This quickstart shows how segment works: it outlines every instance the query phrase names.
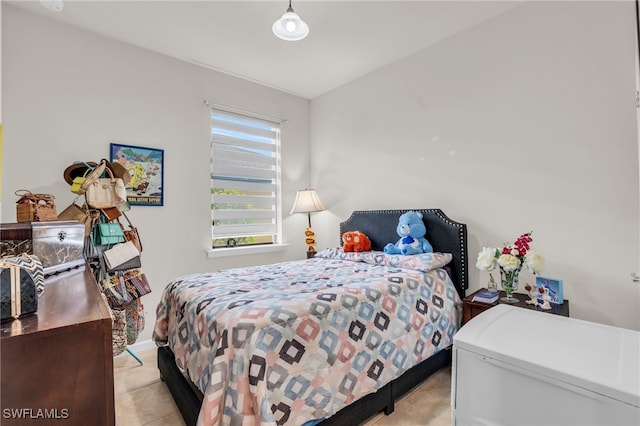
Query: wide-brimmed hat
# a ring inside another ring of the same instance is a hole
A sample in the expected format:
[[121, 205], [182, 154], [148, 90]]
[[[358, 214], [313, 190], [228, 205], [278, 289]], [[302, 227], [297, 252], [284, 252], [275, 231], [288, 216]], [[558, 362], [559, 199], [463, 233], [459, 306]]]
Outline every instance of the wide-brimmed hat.
[[85, 162], [79, 161], [75, 162], [66, 168], [63, 173], [64, 179], [69, 185], [72, 185], [74, 178], [84, 176], [88, 169], [92, 169], [96, 167], [98, 163], [92, 162]]
[[[85, 176], [88, 169], [93, 169], [99, 165], [94, 162], [87, 162], [77, 161], [66, 168], [63, 174], [65, 181], [72, 186], [74, 178]], [[131, 176], [128, 170], [123, 165], [118, 162], [110, 162], [105, 160], [107, 168], [109, 168], [114, 177], [122, 179], [126, 186], [130, 180]]]
[[114, 176], [114, 177], [122, 179], [125, 185], [129, 183], [131, 176], [128, 170], [121, 163], [117, 162], [107, 162], [107, 168], [109, 168]]

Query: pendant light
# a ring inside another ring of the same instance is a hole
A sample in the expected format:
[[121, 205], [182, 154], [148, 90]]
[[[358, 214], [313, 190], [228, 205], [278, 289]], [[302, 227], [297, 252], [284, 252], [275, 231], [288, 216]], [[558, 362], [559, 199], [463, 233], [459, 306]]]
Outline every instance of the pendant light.
[[64, 6], [64, 4], [62, 0], [39, 0], [40, 4], [44, 7], [50, 10], [55, 12], [59, 12], [63, 10]]
[[282, 17], [275, 22], [272, 27], [273, 33], [279, 38], [286, 41], [296, 41], [304, 39], [309, 34], [309, 27], [294, 11], [291, 5], [291, 0], [290, 0], [288, 9], [282, 16]]

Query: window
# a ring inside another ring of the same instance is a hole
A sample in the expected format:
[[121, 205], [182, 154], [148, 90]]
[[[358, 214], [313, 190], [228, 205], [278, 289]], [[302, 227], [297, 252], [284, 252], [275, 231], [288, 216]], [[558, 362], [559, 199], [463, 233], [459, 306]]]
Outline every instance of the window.
[[281, 216], [280, 205], [280, 165], [279, 161], [280, 143], [280, 124], [262, 119], [214, 108], [211, 115], [211, 176], [212, 248], [280, 243], [279, 233]]

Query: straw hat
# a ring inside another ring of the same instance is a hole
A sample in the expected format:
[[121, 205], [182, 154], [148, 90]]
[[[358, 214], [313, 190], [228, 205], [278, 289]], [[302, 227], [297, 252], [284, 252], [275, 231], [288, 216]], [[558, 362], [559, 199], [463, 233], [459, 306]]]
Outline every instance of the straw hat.
[[63, 173], [64, 179], [69, 185], [72, 185], [74, 178], [84, 176], [88, 168], [87, 166], [90, 166], [90, 168], [94, 168], [98, 165], [94, 162], [85, 162], [79, 161], [75, 162], [66, 168]]
[[120, 163], [116, 161], [117, 162], [108, 162], [106, 167], [111, 170], [114, 177], [122, 179], [125, 185], [129, 183], [131, 176], [128, 170]]
[[[85, 176], [89, 165], [92, 170], [99, 165], [94, 162], [86, 162], [78, 161], [67, 167], [63, 173], [64, 179], [69, 185], [72, 185], [74, 178]], [[111, 171], [114, 177], [122, 179], [126, 186], [130, 180], [131, 176], [126, 168], [118, 162], [107, 162], [107, 166]]]

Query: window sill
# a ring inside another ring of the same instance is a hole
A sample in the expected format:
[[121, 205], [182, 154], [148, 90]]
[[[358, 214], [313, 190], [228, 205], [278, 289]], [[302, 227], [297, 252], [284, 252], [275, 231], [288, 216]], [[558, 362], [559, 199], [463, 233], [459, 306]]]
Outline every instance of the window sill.
[[224, 248], [211, 249], [207, 250], [207, 258], [218, 258], [232, 256], [267, 253], [284, 251], [291, 244], [269, 244], [267, 245], [261, 245], [244, 247]]

